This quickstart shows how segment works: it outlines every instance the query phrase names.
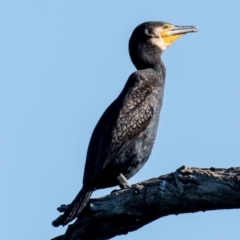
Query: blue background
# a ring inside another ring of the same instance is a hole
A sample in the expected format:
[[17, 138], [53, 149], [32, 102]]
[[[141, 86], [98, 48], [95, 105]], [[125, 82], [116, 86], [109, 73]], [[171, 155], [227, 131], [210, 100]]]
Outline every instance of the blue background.
[[[139, 181], [171, 172], [183, 165], [199, 167], [226, 167], [239, 166], [240, 156], [240, 106], [240, 61], [239, 2], [231, 0], [227, 1], [202, 1], [173, 0], [169, 2], [156, 0], [106, 1], [63, 1], [51, 0], [31, 1], [1, 0], [0, 7], [0, 153], [1, 216], [0, 221], [1, 230], [0, 239], [32, 239], [36, 240], [49, 239], [65, 232], [65, 228], [53, 228], [50, 222], [59, 215], [56, 209], [61, 203], [70, 203], [81, 187], [87, 146], [93, 129], [101, 114], [120, 92], [130, 74], [135, 70], [128, 54], [128, 40], [133, 29], [142, 22], [163, 20], [178, 25], [196, 25], [199, 29], [198, 33], [188, 34], [175, 42], [162, 56], [167, 69], [165, 95], [157, 138], [152, 154], [147, 164], [130, 182], [135, 183]], [[239, 210], [222, 210], [207, 212], [164, 217], [126, 236], [120, 236], [115, 239], [184, 239], [207, 240], [214, 239], [223, 240], [228, 239], [235, 240], [239, 239]], [[111, 189], [94, 192], [93, 197], [107, 195]]]

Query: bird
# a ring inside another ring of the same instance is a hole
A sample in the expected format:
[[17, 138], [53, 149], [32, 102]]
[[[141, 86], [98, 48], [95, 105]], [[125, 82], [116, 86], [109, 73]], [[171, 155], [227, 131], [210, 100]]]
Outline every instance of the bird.
[[128, 180], [140, 170], [149, 158], [155, 141], [163, 98], [165, 81], [166, 69], [161, 59], [161, 54], [177, 39], [183, 35], [190, 32], [196, 32], [199, 30], [194, 26], [180, 26], [171, 24], [166, 22], [150, 21], [141, 24], [135, 28], [129, 40], [129, 52], [131, 60], [137, 70], [130, 75], [125, 85], [119, 95], [109, 106], [102, 115], [94, 129], [88, 147], [83, 179], [83, 186], [73, 201], [66, 209], [62, 215], [52, 222], [55, 227], [68, 224], [80, 214], [87, 204], [92, 194], [95, 190], [119, 185], [121, 189], [132, 187]]

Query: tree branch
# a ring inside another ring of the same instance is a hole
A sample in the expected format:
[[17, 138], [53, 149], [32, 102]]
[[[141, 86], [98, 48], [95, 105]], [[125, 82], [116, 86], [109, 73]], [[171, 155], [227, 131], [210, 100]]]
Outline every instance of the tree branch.
[[64, 235], [57, 237], [51, 240], [86, 240], [84, 239], [98, 240], [109, 239], [117, 235], [126, 234], [131, 231], [134, 231], [151, 222], [159, 218], [172, 214], [177, 214], [211, 210], [240, 208], [240, 167], [226, 169], [214, 168], [207, 169], [199, 168], [190, 168], [183, 166], [172, 173], [168, 174], [139, 183], [131, 188], [118, 191], [101, 198], [90, 200], [88, 205], [80, 215], [75, 223], [71, 224]]

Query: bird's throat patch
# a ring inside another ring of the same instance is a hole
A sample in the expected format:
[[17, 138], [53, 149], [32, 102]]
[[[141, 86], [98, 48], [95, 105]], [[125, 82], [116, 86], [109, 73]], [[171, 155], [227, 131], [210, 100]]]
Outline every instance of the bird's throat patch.
[[165, 33], [161, 34], [161, 36], [165, 44], [171, 45], [173, 42], [183, 35], [184, 34], [169, 35]]

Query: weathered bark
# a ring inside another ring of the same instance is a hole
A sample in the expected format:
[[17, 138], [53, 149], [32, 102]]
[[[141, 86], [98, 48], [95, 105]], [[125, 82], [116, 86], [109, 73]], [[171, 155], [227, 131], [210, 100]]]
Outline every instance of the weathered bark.
[[172, 173], [161, 176], [157, 178], [150, 179], [133, 186], [132, 188], [118, 191], [101, 198], [95, 199], [91, 199], [89, 204], [80, 215], [75, 223], [71, 224], [64, 235], [54, 238], [54, 240], [82, 240], [89, 239], [94, 240], [107, 239], [136, 230], [148, 223], [164, 216], [172, 214], [177, 214], [211, 210], [224, 209], [240, 208], [240, 167], [225, 169], [209, 168], [211, 169], [194, 168], [190, 168], [183, 166]]

